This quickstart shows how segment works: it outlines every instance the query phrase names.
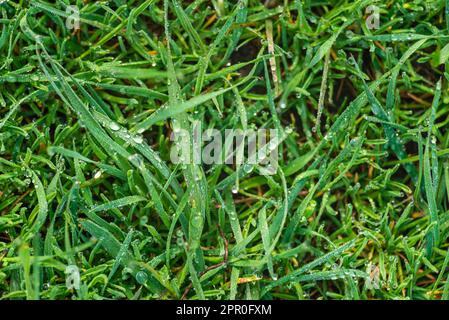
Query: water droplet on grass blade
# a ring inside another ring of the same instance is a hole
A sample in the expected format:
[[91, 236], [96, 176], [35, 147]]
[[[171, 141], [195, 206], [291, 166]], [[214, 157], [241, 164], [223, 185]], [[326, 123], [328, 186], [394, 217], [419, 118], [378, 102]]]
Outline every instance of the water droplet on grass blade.
[[286, 107], [286, 101], [282, 100], [280, 101], [280, 105], [279, 105], [281, 109], [285, 109]]
[[144, 166], [144, 161], [142, 157], [138, 154], [134, 154], [130, 156], [129, 155], [128, 159], [130, 162], [139, 168], [143, 168]]
[[144, 284], [147, 282], [148, 278], [148, 276], [146, 272], [144, 271], [139, 271], [136, 275], [136, 279], [138, 283], [143, 285]]
[[118, 123], [112, 122], [109, 124], [109, 128], [114, 131], [118, 131], [120, 128], [121, 127], [117, 124]]
[[94, 178], [95, 179], [99, 179], [101, 177], [102, 173], [101, 171], [97, 171], [94, 175], [93, 179]]
[[135, 143], [139, 144], [143, 143], [143, 137], [141, 136], [135, 136], [132, 138]]
[[182, 237], [178, 237], [176, 241], [177, 245], [181, 247], [184, 246], [184, 241]]
[[249, 173], [253, 171], [254, 166], [250, 164], [245, 164], [242, 168], [244, 172]]

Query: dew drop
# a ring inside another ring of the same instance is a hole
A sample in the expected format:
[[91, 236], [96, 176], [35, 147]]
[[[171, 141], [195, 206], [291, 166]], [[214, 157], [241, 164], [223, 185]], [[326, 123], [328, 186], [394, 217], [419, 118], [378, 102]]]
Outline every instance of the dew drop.
[[184, 241], [182, 237], [178, 237], [176, 241], [177, 245], [180, 246], [184, 246]]
[[141, 144], [143, 141], [143, 137], [141, 136], [134, 136], [133, 139], [134, 142], [138, 144]]
[[180, 229], [179, 228], [176, 232], [176, 234], [178, 237], [182, 237], [184, 234], [182, 230]]
[[109, 128], [114, 131], [118, 131], [120, 128], [121, 127], [117, 124], [118, 123], [112, 122], [109, 124]]
[[280, 107], [281, 109], [285, 109], [286, 107], [286, 103], [283, 99], [280, 103]]
[[99, 179], [101, 177], [102, 173], [101, 171], [97, 171], [94, 175], [94, 179]]
[[136, 279], [138, 283], [143, 285], [144, 284], [147, 282], [148, 278], [148, 276], [146, 272], [144, 271], [139, 271], [136, 275]]

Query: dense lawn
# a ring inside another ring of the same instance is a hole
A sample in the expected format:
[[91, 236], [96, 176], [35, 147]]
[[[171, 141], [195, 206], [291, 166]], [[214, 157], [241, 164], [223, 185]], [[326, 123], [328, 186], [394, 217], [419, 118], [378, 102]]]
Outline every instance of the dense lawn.
[[[73, 1], [65, 0], [0, 0], [0, 299], [449, 299], [448, 263], [449, 201], [449, 72], [449, 2], [441, 0], [390, 1], [234, 0], [145, 0]], [[258, 160], [231, 163], [173, 160], [176, 132], [183, 132], [191, 147], [197, 124], [204, 129], [214, 129], [224, 138], [227, 129], [276, 131], [279, 140], [268, 148], [278, 157], [278, 164], [270, 167]]]

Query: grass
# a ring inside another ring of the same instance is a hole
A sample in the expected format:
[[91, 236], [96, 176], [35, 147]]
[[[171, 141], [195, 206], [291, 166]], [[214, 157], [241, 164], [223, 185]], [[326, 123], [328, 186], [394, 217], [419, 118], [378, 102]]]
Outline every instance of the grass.
[[[449, 3], [445, 1], [295, 1], [147, 0], [77, 1], [0, 0], [0, 299], [449, 299], [449, 224], [449, 73]], [[176, 164], [170, 160], [170, 134], [178, 129], [193, 131], [194, 123], [223, 132], [227, 129], [276, 128], [282, 133], [278, 169], [275, 175], [264, 175], [260, 165]], [[367, 6], [378, 5], [380, 21], [378, 29], [367, 28]], [[77, 266], [80, 276], [80, 288], [67, 288], [67, 266]], [[68, 29], [76, 20], [68, 4], [79, 7], [79, 30]]]

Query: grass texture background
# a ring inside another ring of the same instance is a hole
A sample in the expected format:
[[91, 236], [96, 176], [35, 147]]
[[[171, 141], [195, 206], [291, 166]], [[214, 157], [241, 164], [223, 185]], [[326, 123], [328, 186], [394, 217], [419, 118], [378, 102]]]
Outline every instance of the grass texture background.
[[[0, 9], [0, 299], [449, 299], [448, 263], [449, 201], [449, 73], [449, 2], [440, 0], [339, 1], [177, 0], [41, 1], [1, 0]], [[283, 141], [279, 148], [279, 168], [274, 176], [263, 176], [258, 165], [175, 165], [170, 160], [170, 134], [175, 126], [190, 131], [195, 120], [207, 128], [225, 129], [274, 128], [282, 132]], [[79, 289], [66, 288], [66, 266], [76, 266], [81, 276]], [[371, 5], [377, 6], [380, 20], [378, 28], [368, 28], [366, 22], [375, 18]], [[79, 21], [74, 19], [71, 5], [79, 8]], [[80, 29], [69, 29], [77, 21]]]

